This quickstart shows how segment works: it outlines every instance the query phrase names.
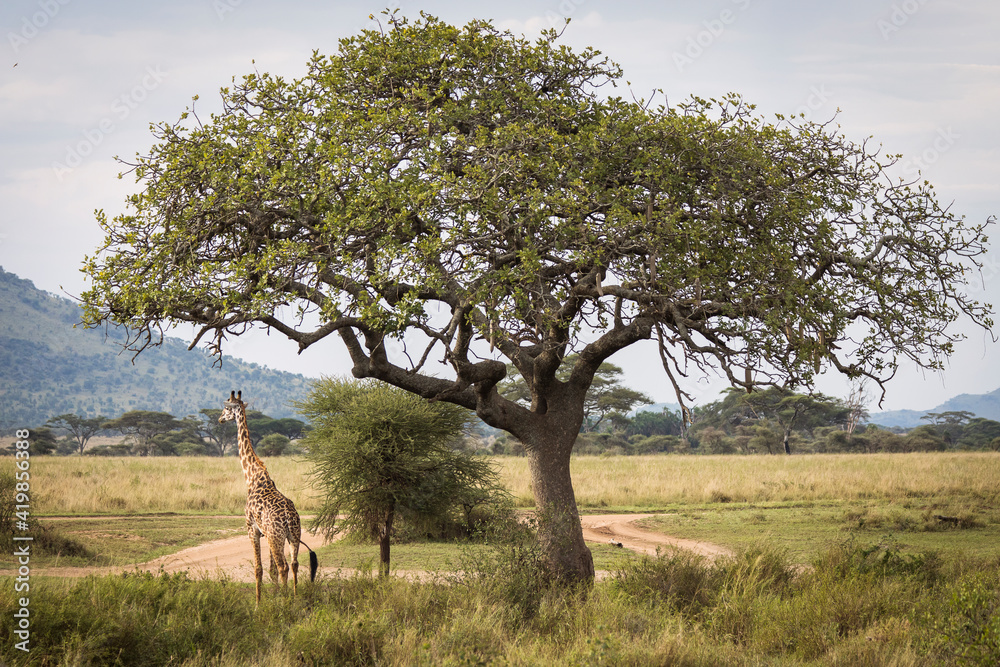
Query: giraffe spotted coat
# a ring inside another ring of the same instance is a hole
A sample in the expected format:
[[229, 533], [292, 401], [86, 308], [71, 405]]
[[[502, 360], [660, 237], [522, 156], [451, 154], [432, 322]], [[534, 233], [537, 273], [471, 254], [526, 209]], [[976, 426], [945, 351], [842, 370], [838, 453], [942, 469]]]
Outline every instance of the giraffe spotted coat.
[[291, 568], [293, 579], [293, 595], [297, 590], [298, 554], [301, 534], [300, 518], [293, 502], [278, 491], [265, 466], [254, 450], [247, 425], [246, 405], [234, 391], [225, 403], [219, 422], [236, 420], [240, 459], [247, 486], [246, 527], [253, 547], [257, 600], [259, 604], [263, 572], [259, 538], [264, 537], [267, 542], [271, 557], [271, 576], [279, 575], [282, 586], [287, 586], [289, 565], [283, 552], [286, 540], [291, 548]]

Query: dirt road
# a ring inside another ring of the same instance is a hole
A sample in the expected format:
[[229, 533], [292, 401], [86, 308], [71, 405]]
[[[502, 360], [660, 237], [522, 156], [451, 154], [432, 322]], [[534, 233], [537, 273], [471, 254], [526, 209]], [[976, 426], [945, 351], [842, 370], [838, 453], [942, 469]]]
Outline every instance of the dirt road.
[[[223, 575], [235, 581], [254, 582], [253, 555], [248, 536], [243, 535], [211, 541], [136, 565], [111, 567], [67, 567], [45, 568], [38, 573], [45, 575], [71, 577], [93, 574], [111, 574], [137, 570], [173, 573], [186, 570], [192, 578], [215, 578]], [[325, 543], [323, 536], [303, 530], [302, 539], [315, 549]], [[269, 562], [266, 540], [261, 539], [263, 563], [266, 571]], [[303, 566], [304, 560], [300, 559], [300, 575], [308, 576], [308, 565]], [[304, 546], [300, 548], [300, 556], [308, 552]], [[265, 572], [265, 580], [270, 576]], [[289, 551], [286, 544], [286, 556]]]
[[690, 550], [709, 557], [716, 557], [731, 554], [728, 549], [712, 543], [673, 537], [636, 526], [635, 522], [655, 516], [655, 514], [632, 514], [630, 515], [588, 515], [582, 516], [584, 539], [589, 542], [606, 544], [613, 543], [640, 553], [654, 555], [658, 547], [674, 546]]
[[[225, 576], [233, 580], [250, 582], [254, 580], [252, 554], [248, 539], [244, 534], [239, 536], [212, 541], [140, 564], [126, 567], [68, 567], [46, 568], [38, 574], [71, 577], [92, 574], [111, 574], [138, 569], [154, 572], [164, 571], [170, 573], [186, 570], [192, 578], [211, 578]], [[672, 537], [637, 527], [634, 522], [656, 515], [648, 514], [624, 515], [586, 515], [582, 517], [584, 540], [598, 544], [614, 543], [640, 553], [655, 554], [657, 547], [673, 545], [711, 557], [729, 554], [728, 550], [716, 544]], [[315, 549], [326, 543], [320, 535], [303, 531], [303, 539]], [[331, 575], [338, 571], [348, 573], [344, 568], [324, 568], [321, 564], [320, 571]], [[403, 576], [420, 577], [420, 573], [399, 573]], [[300, 566], [300, 575], [308, 576], [306, 569]], [[266, 553], [266, 544], [262, 542], [262, 551]], [[300, 555], [305, 552], [304, 546], [300, 551]]]

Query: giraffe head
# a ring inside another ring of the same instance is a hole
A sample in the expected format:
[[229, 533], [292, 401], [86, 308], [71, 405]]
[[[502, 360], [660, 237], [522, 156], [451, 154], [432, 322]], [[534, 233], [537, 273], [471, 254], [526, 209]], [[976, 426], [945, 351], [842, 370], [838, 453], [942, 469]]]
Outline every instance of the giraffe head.
[[240, 393], [232, 392], [230, 398], [224, 402], [222, 413], [218, 419], [219, 423], [230, 421], [235, 419], [239, 410], [244, 409], [246, 404], [242, 402], [241, 397], [242, 391], [238, 392]]

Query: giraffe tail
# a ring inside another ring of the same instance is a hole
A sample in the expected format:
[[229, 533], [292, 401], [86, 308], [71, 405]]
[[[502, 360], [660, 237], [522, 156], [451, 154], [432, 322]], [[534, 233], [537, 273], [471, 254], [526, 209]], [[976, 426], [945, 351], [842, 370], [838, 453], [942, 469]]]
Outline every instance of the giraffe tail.
[[314, 551], [305, 543], [300, 539], [299, 541], [301, 545], [306, 547], [309, 552], [310, 572], [310, 581], [314, 581], [316, 573], [318, 566], [318, 558]]

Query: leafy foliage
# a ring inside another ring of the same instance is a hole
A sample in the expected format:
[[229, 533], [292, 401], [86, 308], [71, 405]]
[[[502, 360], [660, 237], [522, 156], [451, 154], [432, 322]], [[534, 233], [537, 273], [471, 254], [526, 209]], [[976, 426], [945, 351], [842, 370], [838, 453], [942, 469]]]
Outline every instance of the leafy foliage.
[[953, 586], [952, 593], [945, 610], [944, 618], [937, 621], [937, 626], [941, 634], [943, 647], [958, 658], [960, 664], [975, 665], [996, 665], [1000, 659], [1000, 597], [997, 586], [998, 582], [994, 573], [974, 573], [964, 577]]
[[275, 456], [282, 455], [288, 448], [290, 441], [288, 437], [279, 433], [272, 433], [262, 438], [257, 447], [258, 452], [263, 456]]
[[449, 445], [460, 437], [469, 425], [469, 411], [449, 403], [432, 402], [377, 381], [356, 382], [327, 378], [316, 382], [308, 398], [298, 405], [315, 426], [302, 442], [314, 467], [314, 482], [323, 495], [323, 504], [313, 524], [331, 535], [342, 531], [378, 540], [382, 546], [382, 572], [388, 572], [389, 544], [397, 517], [422, 531], [438, 532], [457, 510], [468, 524], [472, 521], [472, 509], [481, 505], [496, 505], [504, 501], [506, 494], [499, 485], [497, 473], [486, 459], [455, 451]]
[[[416, 327], [437, 332], [432, 343], [449, 345], [458, 374], [471, 382], [493, 366], [468, 362], [465, 349], [472, 333], [498, 347], [534, 385], [528, 362], [575, 344], [581, 327], [608, 332], [593, 351], [660, 336], [667, 359], [714, 360], [738, 386], [790, 378], [808, 383], [823, 365], [884, 380], [900, 356], [937, 368], [956, 337], [943, 328], [961, 312], [989, 327], [988, 309], [959, 291], [984, 247], [983, 225], [968, 227], [937, 202], [928, 183], [894, 183], [885, 173], [897, 156], [881, 157], [824, 126], [787, 119], [767, 123], [737, 96], [665, 107], [597, 96], [598, 89], [619, 79], [620, 70], [589, 48], [577, 55], [548, 32], [534, 45], [479, 20], [459, 29], [427, 16], [415, 23], [394, 16], [392, 30], [371, 30], [342, 41], [337, 55], [313, 57], [306, 77], [294, 80], [254, 73], [223, 92], [224, 112], [206, 124], [159, 124], [154, 132], [160, 143], [133, 165], [143, 190], [128, 200], [133, 213], [100, 220], [108, 238], [85, 265], [96, 284], [84, 296], [90, 322], [126, 322], [138, 346], [150, 343], [160, 322], [195, 322], [221, 346], [224, 332], [237, 333], [259, 320], [306, 346], [333, 332], [359, 329], [372, 341]], [[319, 312], [323, 324], [313, 331], [279, 319], [275, 309], [290, 301]], [[456, 312], [443, 327], [430, 324], [427, 301], [441, 301]], [[849, 352], [837, 352], [850, 339], [861, 341]]]
[[[288, 417], [277, 419], [268, 416], [257, 410], [246, 410], [248, 430], [252, 442], [257, 449], [269, 436], [281, 436], [285, 440], [273, 439], [269, 441], [271, 445], [263, 454], [268, 455], [280, 454], [286, 447], [290, 440], [300, 438], [310, 428], [303, 421]], [[231, 421], [219, 423], [218, 418], [223, 413], [221, 409], [212, 408], [199, 410], [199, 420], [194, 427], [196, 432], [200, 437], [209, 441], [212, 453], [223, 456], [237, 448], [237, 433], [235, 424]]]
[[508, 611], [507, 619], [513, 627], [521, 627], [537, 616], [546, 594], [551, 592], [549, 574], [535, 535], [536, 526], [532, 518], [523, 523], [512, 514], [483, 528], [480, 534], [485, 547], [463, 554], [457, 565], [456, 572], [450, 576], [452, 584], [483, 596], [491, 601], [505, 606]]
[[976, 418], [966, 423], [929, 424], [907, 431], [903, 429], [890, 430], [871, 424], [856, 428], [852, 434], [847, 428], [851, 408], [843, 400], [818, 394], [808, 395], [773, 388], [749, 394], [731, 390], [720, 400], [702, 406], [695, 411], [696, 422], [688, 431], [688, 436], [698, 452], [709, 453], [776, 453], [782, 451], [784, 443], [794, 443], [797, 452], [888, 452], [943, 451], [949, 449], [992, 449], [995, 437], [1000, 436], [1000, 423], [988, 419]]
[[103, 424], [107, 422], [107, 418], [100, 416], [88, 419], [72, 413], [69, 413], [50, 418], [46, 423], [47, 426], [57, 429], [68, 430], [76, 441], [78, 447], [77, 452], [81, 454], [83, 453], [89, 440], [103, 429]]
[[[45, 427], [30, 429], [29, 446], [29, 451], [31, 455], [43, 455], [50, 454], [58, 449], [59, 444], [51, 428]], [[8, 451], [13, 452], [13, 443]]]
[[118, 418], [102, 423], [102, 429], [118, 431], [129, 440], [133, 453], [144, 455], [167, 453], [174, 453], [178, 444], [187, 440], [199, 446], [201, 441], [195, 436], [193, 423], [186, 420], [179, 420], [167, 413], [150, 411], [136, 410], [125, 413]]

